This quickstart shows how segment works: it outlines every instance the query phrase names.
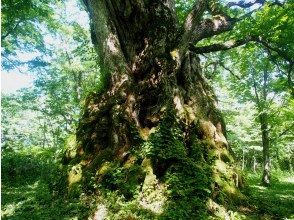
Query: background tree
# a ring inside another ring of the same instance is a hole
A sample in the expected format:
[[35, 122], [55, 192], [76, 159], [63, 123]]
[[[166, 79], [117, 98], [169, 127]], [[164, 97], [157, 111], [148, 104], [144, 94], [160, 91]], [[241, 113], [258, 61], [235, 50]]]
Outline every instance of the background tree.
[[[234, 124], [232, 137], [229, 129], [229, 138], [235, 147], [232, 148], [238, 153], [239, 145], [243, 145], [242, 152], [239, 157], [243, 162], [244, 156], [244, 152], [249, 150], [248, 147], [256, 150], [259, 148], [255, 145], [260, 145], [265, 142], [265, 154], [272, 153], [271, 162], [278, 167], [280, 162], [278, 155], [282, 154], [277, 151], [283, 151], [287, 149], [287, 145], [282, 136], [278, 136], [277, 132], [282, 134], [281, 130], [285, 130], [285, 134], [292, 136], [291, 133], [293, 122], [293, 116], [283, 117], [283, 111], [291, 107], [291, 93], [287, 84], [287, 80], [280, 75], [280, 68], [272, 60], [267, 48], [264, 50], [259, 47], [249, 45], [243, 48], [234, 50], [227, 53], [206, 57], [208, 60], [204, 66], [208, 77], [222, 82], [216, 86], [225, 87], [230, 90], [230, 94], [238, 98], [239, 105], [239, 109], [237, 114], [233, 110], [231, 106], [226, 107], [226, 118], [229, 125]], [[236, 119], [232, 118], [233, 114], [239, 115], [242, 108], [242, 103], [253, 102], [255, 107], [247, 108], [247, 111], [256, 112], [252, 119], [256, 118], [257, 124], [249, 120], [250, 114], [247, 112], [243, 112], [243, 116], [247, 122], [247, 126], [242, 124], [236, 125]], [[243, 131], [248, 131], [247, 137], [249, 141], [247, 144], [242, 141], [242, 132], [236, 133], [238, 127]], [[260, 134], [252, 127], [263, 125]], [[218, 74], [223, 70], [227, 73], [220, 79]], [[228, 97], [220, 97], [221, 101], [228, 101]], [[254, 141], [259, 136], [262, 141]], [[273, 149], [267, 150], [270, 143]], [[254, 155], [253, 165], [256, 158]], [[266, 185], [266, 181], [263, 178], [263, 181]]]
[[[44, 34], [43, 36], [44, 30], [55, 30], [58, 24], [54, 18], [54, 5], [58, 7], [58, 1], [49, 1], [45, 0], [39, 1], [34, 0], [22, 1], [13, 0], [11, 1], [3, 1], [1, 7], [1, 16], [2, 20], [1, 25], [1, 38], [2, 48], [1, 52], [2, 60], [1, 64], [4, 69], [9, 69], [32, 68], [36, 66], [43, 66], [47, 64], [42, 58], [45, 52]], [[29, 59], [23, 57], [22, 55], [29, 52], [32, 54]]]
[[[15, 20], [20, 20], [21, 27], [17, 27], [5, 35], [5, 28], [14, 24], [13, 22], [9, 24], [4, 22], [3, 27], [3, 56], [14, 58], [2, 62], [3, 69], [23, 73], [29, 72], [35, 79], [33, 89], [24, 89], [14, 94], [5, 94], [2, 96], [3, 132], [3, 144], [9, 148], [16, 149], [33, 146], [60, 147], [64, 142], [67, 136], [74, 133], [77, 123], [81, 108], [87, 94], [102, 85], [97, 64], [97, 56], [91, 43], [89, 30], [81, 26], [82, 25], [69, 16], [69, 3], [57, 3], [57, 5], [53, 5], [54, 2], [31, 2], [5, 2], [2, 12], [4, 18], [10, 21]], [[27, 53], [27, 56], [34, 59], [25, 61], [16, 54]], [[25, 11], [27, 7], [31, 7], [25, 19], [18, 14]], [[34, 61], [38, 53], [38, 60], [46, 65], [30, 65]], [[18, 13], [14, 14], [12, 7], [17, 6]], [[31, 41], [37, 40], [40, 44], [33, 42], [28, 42], [24, 44], [25, 40], [21, 38]], [[33, 34], [38, 33], [38, 37]], [[45, 24], [49, 26], [44, 27]]]

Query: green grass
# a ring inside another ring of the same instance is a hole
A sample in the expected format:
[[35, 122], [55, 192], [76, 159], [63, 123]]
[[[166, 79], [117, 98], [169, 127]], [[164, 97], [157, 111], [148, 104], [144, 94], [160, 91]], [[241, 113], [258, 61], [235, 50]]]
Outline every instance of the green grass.
[[69, 199], [66, 195], [58, 194], [56, 188], [57, 188], [56, 183], [60, 178], [61, 174], [57, 167], [57, 162], [54, 161], [55, 152], [51, 149], [46, 150], [39, 148], [35, 148], [14, 152], [6, 152], [2, 153], [1, 164], [2, 177], [1, 186], [1, 219], [18, 220], [22, 220], [57, 219], [84, 219], [87, 215], [89, 207], [80, 199]]
[[[260, 184], [261, 180], [261, 174], [255, 175], [249, 174], [247, 178], [247, 183], [248, 185], [247, 192], [249, 195], [249, 204], [254, 208], [254, 213], [250, 219], [294, 219], [294, 175], [284, 174], [278, 173], [273, 172], [271, 184], [269, 187], [265, 187]], [[254, 216], [258, 216], [258, 218], [254, 218]]]
[[34, 183], [35, 184], [13, 187], [2, 185], [2, 200], [1, 215], [3, 220], [6, 219], [37, 219], [80, 219], [81, 214], [87, 210], [84, 206], [77, 201], [73, 202], [59, 198], [60, 199], [53, 198], [51, 194], [48, 190], [48, 185], [38, 181]]
[[[58, 168], [59, 164], [54, 149], [29, 148], [25, 150], [14, 152], [6, 152], [2, 153], [2, 162], [1, 166], [2, 176], [1, 189], [2, 193], [1, 202], [1, 219], [17, 220], [28, 219], [37, 220], [42, 219], [46, 220], [54, 219], [58, 220], [63, 219], [86, 219], [93, 207], [98, 206], [90, 196], [83, 195], [74, 199], [67, 196], [66, 189], [66, 183], [62, 183], [60, 170]], [[238, 209], [241, 217], [234, 216], [230, 219], [265, 219], [294, 219], [294, 175], [285, 174], [274, 172], [272, 176], [272, 182], [269, 187], [265, 187], [260, 184], [261, 174], [247, 174], [247, 186], [244, 190], [249, 199], [249, 204], [244, 204], [244, 207]], [[108, 201], [113, 208], [117, 209], [114, 213], [119, 215], [127, 209], [132, 210], [132, 213], [136, 213], [140, 216], [146, 216], [146, 219], [153, 219], [149, 213], [143, 213], [130, 203], [128, 207], [126, 202], [122, 207], [117, 207], [117, 200]], [[112, 207], [108, 207], [110, 211]]]

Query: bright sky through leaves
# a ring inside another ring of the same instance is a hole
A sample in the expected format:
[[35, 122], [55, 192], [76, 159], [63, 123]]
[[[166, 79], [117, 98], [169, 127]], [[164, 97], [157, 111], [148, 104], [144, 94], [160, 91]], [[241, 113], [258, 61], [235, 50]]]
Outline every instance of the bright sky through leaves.
[[14, 73], [10, 73], [3, 71], [2, 70], [1, 77], [1, 92], [5, 94], [12, 93], [13, 93], [22, 88], [31, 87], [33, 84], [34, 77], [32, 75], [28, 74]]
[[[25, 88], [32, 87], [33, 85], [34, 78], [33, 74], [28, 73], [28, 71], [22, 71], [25, 73], [21, 73], [15, 69], [13, 71], [9, 72], [2, 70], [1, 73], [1, 93], [6, 94], [13, 93], [20, 89]], [[80, 10], [77, 5], [77, 1], [75, 0], [71, 0], [67, 2], [65, 14], [69, 15], [67, 17], [69, 22], [76, 22], [82, 26], [87, 26], [89, 25], [89, 21], [88, 17], [87, 12], [83, 11]], [[19, 58], [22, 60], [28, 60], [35, 56], [35, 54], [26, 53], [24, 54], [19, 54]], [[48, 35], [44, 37], [46, 44], [58, 44], [58, 42]]]
[[[28, 73], [26, 74], [19, 73], [14, 71], [15, 72], [9, 73], [11, 72], [2, 71], [1, 78], [1, 92], [5, 94], [12, 93], [13, 93], [22, 88], [30, 87], [33, 86], [34, 76]], [[72, 21], [74, 21], [78, 23], [83, 26], [84, 26], [88, 25], [89, 21], [88, 20], [88, 16], [86, 12], [79, 9], [75, 0], [72, 0], [67, 3], [67, 8], [65, 13], [71, 15], [67, 17]], [[52, 37], [49, 36], [44, 38], [46, 42], [50, 44], [54, 43]], [[23, 56], [30, 56], [30, 54], [26, 54], [19, 58], [26, 58]], [[254, 6], [256, 7], [259, 5], [257, 4]]]

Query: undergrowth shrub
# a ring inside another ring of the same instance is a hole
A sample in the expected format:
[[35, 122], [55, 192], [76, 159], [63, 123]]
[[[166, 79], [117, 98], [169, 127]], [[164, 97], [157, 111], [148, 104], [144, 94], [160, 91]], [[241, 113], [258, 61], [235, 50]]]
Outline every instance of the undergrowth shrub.
[[61, 170], [59, 166], [58, 154], [58, 150], [53, 148], [44, 149], [39, 147], [30, 147], [15, 151], [2, 152], [1, 164], [2, 182], [8, 186], [30, 185], [36, 182], [36, 181], [40, 181], [47, 185], [49, 192], [55, 194], [64, 195], [66, 191], [67, 185], [67, 178], [66, 173]]
[[29, 148], [17, 151], [2, 152], [2, 164], [1, 168], [2, 174], [2, 178], [3, 182], [8, 183], [13, 185], [16, 184], [29, 184], [40, 179], [40, 176], [44, 180], [48, 180], [48, 178], [52, 179], [51, 178], [56, 175], [50, 172], [56, 168], [53, 162], [53, 158], [54, 154], [52, 151], [44, 151], [36, 147], [32, 148]]

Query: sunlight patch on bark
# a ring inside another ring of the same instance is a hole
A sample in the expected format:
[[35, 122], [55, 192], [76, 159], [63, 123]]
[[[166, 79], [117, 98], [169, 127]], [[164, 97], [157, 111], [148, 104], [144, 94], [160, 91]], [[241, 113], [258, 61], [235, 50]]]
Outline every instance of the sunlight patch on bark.
[[112, 54], [118, 54], [119, 50], [118, 51], [117, 45], [118, 40], [116, 36], [114, 34], [110, 33], [106, 41], [107, 46]]
[[94, 215], [93, 220], [102, 220], [106, 218], [107, 216], [107, 209], [105, 205], [101, 204], [100, 203], [97, 207], [97, 210]]
[[200, 120], [200, 124], [201, 130], [202, 130], [204, 134], [204, 138], [207, 139], [213, 139], [213, 140], [215, 139], [216, 129], [214, 125], [209, 121]]
[[181, 114], [184, 112], [184, 108], [180, 97], [177, 95], [176, 95], [173, 100], [175, 105], [175, 109], [177, 109], [178, 113]]
[[147, 127], [143, 128], [139, 128], [139, 133], [141, 138], [145, 141], [147, 141], [150, 135], [156, 131], [156, 128], [154, 127], [150, 129]]
[[121, 75], [117, 74], [114, 74], [112, 78], [112, 82], [114, 82], [114, 84], [110, 92], [109, 91], [109, 95], [114, 95], [116, 91], [120, 90], [119, 89], [123, 84], [125, 82], [129, 79], [127, 75], [125, 74]]
[[143, 208], [151, 211], [154, 213], [159, 214], [163, 212], [163, 208], [165, 203], [167, 199], [165, 194], [166, 192], [167, 187], [164, 183], [159, 183], [156, 176], [153, 172], [152, 163], [151, 165], [151, 160], [145, 158], [142, 163], [143, 168], [146, 173], [145, 179], [139, 197], [139, 203]]
[[184, 103], [184, 107], [185, 117], [188, 123], [189, 124], [191, 124], [194, 120], [195, 122], [196, 118], [193, 108], [185, 104]]
[[227, 173], [227, 169], [226, 165], [223, 161], [219, 160], [216, 160], [215, 163], [217, 170], [226, 175]]
[[193, 17], [192, 14], [189, 14], [186, 20], [185, 26], [185, 30], [187, 31], [191, 30], [192, 26]]
[[235, 40], [230, 40], [226, 42], [223, 44], [227, 47], [230, 47], [234, 45], [236, 42]]
[[70, 187], [75, 183], [80, 182], [82, 178], [82, 168], [80, 164], [77, 165], [72, 167], [69, 173], [68, 177], [69, 187]]
[[227, 25], [227, 22], [225, 17], [219, 15], [214, 17], [216, 18], [214, 20], [213, 18], [213, 23], [214, 25], [213, 29], [216, 30], [217, 30], [221, 27], [219, 26], [223, 26]]

